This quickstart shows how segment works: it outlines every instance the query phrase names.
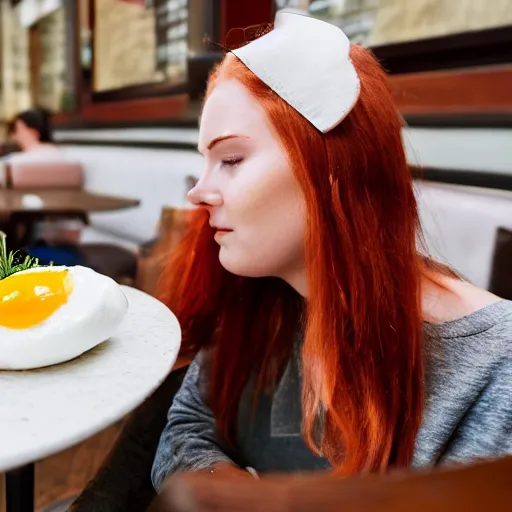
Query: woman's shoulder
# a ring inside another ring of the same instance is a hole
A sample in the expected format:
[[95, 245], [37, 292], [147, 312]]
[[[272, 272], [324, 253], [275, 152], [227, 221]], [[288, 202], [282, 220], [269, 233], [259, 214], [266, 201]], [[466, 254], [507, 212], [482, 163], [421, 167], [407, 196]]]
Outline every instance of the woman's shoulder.
[[425, 352], [426, 406], [416, 449], [415, 464], [421, 466], [436, 463], [462, 462], [478, 458], [512, 453], [512, 444], [508, 426], [512, 418], [512, 302], [505, 300], [497, 300], [462, 317], [439, 324], [425, 324]]
[[52, 144], [46, 144], [32, 150], [24, 152], [19, 152], [11, 154], [9, 160], [10, 163], [30, 163], [60, 160], [67, 160], [65, 153], [57, 146]]
[[429, 285], [424, 293], [423, 304], [425, 323], [427, 334], [436, 338], [449, 339], [455, 339], [460, 338], [470, 342], [479, 337], [486, 338], [490, 336], [496, 337], [505, 342], [512, 342], [512, 302], [501, 298], [485, 290], [464, 281], [449, 278], [444, 280], [438, 285]]
[[[466, 381], [475, 380], [477, 375], [481, 378], [489, 379], [499, 373], [512, 374], [512, 301], [496, 298], [496, 300], [489, 302], [461, 317], [437, 324], [425, 323], [427, 363], [427, 369], [433, 379], [440, 378], [453, 372], [463, 376]], [[512, 389], [512, 378], [510, 384]]]
[[0, 162], [8, 163], [12, 160], [17, 158], [21, 155], [23, 154], [23, 153], [19, 151], [15, 151], [15, 152], [8, 153], [8, 154], [1, 157], [0, 158]]

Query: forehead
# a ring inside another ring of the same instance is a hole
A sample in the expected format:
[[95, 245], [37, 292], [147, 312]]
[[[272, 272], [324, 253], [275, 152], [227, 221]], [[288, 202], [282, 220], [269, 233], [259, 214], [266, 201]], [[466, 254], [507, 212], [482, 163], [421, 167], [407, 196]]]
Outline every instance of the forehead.
[[212, 91], [205, 103], [201, 117], [199, 137], [199, 147], [205, 148], [214, 138], [232, 134], [263, 137], [270, 136], [270, 126], [265, 112], [258, 102], [238, 80], [231, 79], [220, 82]]
[[19, 130], [23, 130], [28, 128], [25, 122], [21, 119], [16, 119], [15, 123], [14, 124], [14, 129]]

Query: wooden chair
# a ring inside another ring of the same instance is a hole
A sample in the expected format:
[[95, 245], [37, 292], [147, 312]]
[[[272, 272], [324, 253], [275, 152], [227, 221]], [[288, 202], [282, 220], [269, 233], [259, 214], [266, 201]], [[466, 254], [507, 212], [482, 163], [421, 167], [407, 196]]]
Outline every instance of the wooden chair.
[[512, 230], [503, 227], [499, 227], [496, 234], [495, 244], [491, 270], [491, 274], [489, 284], [489, 291], [504, 299], [512, 300]]
[[[193, 210], [189, 208], [185, 208], [163, 207], [161, 214], [158, 233], [156, 238], [141, 246], [139, 252], [137, 276], [135, 286], [149, 294], [154, 295], [156, 291], [159, 277], [166, 260], [171, 252], [175, 249], [185, 232], [188, 226], [190, 215]], [[187, 194], [197, 183], [198, 179], [192, 175], [187, 175], [185, 179], [186, 190]], [[188, 200], [185, 194], [184, 201]]]
[[413, 472], [395, 472], [382, 476], [336, 477], [323, 474], [297, 475], [293, 478], [266, 477], [256, 482], [250, 478], [239, 478], [234, 480], [232, 476], [213, 475], [203, 472], [176, 479], [146, 512], [224, 511], [307, 512], [311, 511], [328, 512], [477, 512], [485, 511], [504, 512], [511, 510], [512, 498], [512, 456], [508, 458], [446, 468], [439, 468]]
[[49, 189], [71, 188], [73, 189], [82, 188], [84, 184], [84, 174], [82, 164], [75, 162], [67, 162], [63, 161], [51, 162], [11, 162], [6, 165], [6, 184], [8, 188], [19, 189]]
[[7, 141], [5, 142], [0, 142], [0, 158], [11, 154], [20, 152], [22, 150], [21, 149], [17, 144], [12, 141]]
[[[63, 161], [19, 162], [13, 161], [6, 163], [3, 167], [4, 177], [0, 180], [6, 188], [31, 191], [45, 189], [81, 189], [84, 184], [84, 172], [80, 163]], [[10, 222], [14, 227], [21, 245], [29, 245], [35, 241], [34, 226], [40, 226], [52, 221], [52, 216], [48, 214], [43, 217], [39, 216], [35, 217], [28, 212], [10, 218]], [[73, 234], [69, 230], [61, 231], [65, 239], [72, 235], [74, 241], [80, 233], [73, 228]], [[88, 216], [84, 214], [78, 214], [71, 217], [84, 224], [88, 224]]]
[[137, 275], [135, 286], [145, 292], [154, 295], [156, 290], [158, 279], [167, 257], [175, 248], [181, 239], [187, 228], [189, 216], [192, 210], [167, 207], [163, 207], [159, 225], [159, 232], [157, 238], [141, 246], [139, 253]]
[[120, 283], [131, 285], [151, 295], [155, 295], [159, 277], [168, 255], [174, 250], [187, 228], [189, 216], [192, 210], [169, 207], [163, 207], [161, 214], [157, 238], [141, 245], [137, 254], [117, 246], [106, 244], [86, 244], [80, 246], [80, 252], [84, 259], [84, 264], [103, 274], [107, 275]]
[[[60, 161], [62, 162], [13, 162], [7, 165], [7, 186], [14, 189], [32, 190], [51, 189], [79, 189], [84, 187], [84, 171], [81, 163]], [[73, 240], [69, 240], [70, 244], [75, 246], [82, 264], [123, 284], [132, 285], [136, 276], [137, 266], [137, 254], [112, 244], [88, 244], [76, 245], [80, 234], [74, 233]], [[79, 218], [84, 224], [88, 223], [88, 215], [80, 215]], [[49, 219], [44, 218], [39, 220], [44, 221]]]

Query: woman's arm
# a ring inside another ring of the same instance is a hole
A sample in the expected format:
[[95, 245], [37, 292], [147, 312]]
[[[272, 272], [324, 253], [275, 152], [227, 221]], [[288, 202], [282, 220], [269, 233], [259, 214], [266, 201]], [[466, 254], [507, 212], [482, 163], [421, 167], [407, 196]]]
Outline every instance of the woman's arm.
[[495, 365], [484, 388], [480, 392], [477, 400], [469, 404], [467, 410], [438, 460], [441, 465], [448, 465], [472, 462], [476, 460], [512, 455], [512, 357], [505, 354], [501, 361]]
[[202, 351], [192, 363], [188, 371], [181, 388], [176, 395], [168, 414], [168, 422], [162, 434], [155, 459], [152, 472], [152, 479], [155, 489], [159, 489], [166, 477], [177, 472], [213, 470], [214, 473], [228, 473], [232, 475], [244, 474], [232, 461], [219, 441], [216, 434], [216, 427], [214, 415], [205, 402], [208, 384], [205, 377], [206, 353]]

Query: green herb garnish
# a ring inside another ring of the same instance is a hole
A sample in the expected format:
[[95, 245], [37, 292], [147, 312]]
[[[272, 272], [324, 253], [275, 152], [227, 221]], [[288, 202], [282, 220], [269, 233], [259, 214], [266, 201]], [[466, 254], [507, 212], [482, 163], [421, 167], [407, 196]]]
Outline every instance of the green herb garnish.
[[38, 267], [39, 263], [39, 259], [28, 256], [21, 262], [15, 263], [17, 251], [11, 251], [7, 254], [7, 249], [6, 236], [4, 232], [0, 231], [0, 280], [4, 279], [16, 273], [33, 268]]

